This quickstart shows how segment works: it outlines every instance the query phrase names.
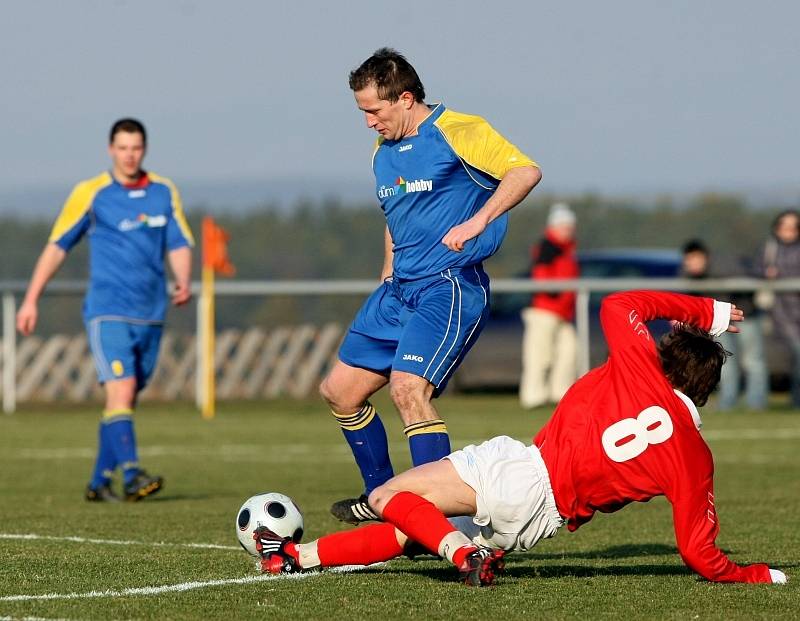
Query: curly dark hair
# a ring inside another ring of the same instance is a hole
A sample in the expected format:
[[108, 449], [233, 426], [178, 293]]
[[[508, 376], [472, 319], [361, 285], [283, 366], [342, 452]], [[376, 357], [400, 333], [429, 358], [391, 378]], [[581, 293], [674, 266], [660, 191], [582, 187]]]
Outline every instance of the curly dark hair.
[[403, 92], [410, 92], [414, 97], [416, 102], [424, 102], [425, 92], [423, 85], [416, 71], [403, 55], [391, 48], [385, 47], [380, 49], [349, 74], [349, 85], [352, 91], [359, 91], [371, 85], [376, 87], [378, 98], [395, 103]]
[[664, 335], [659, 342], [658, 350], [663, 371], [674, 388], [685, 394], [698, 406], [704, 406], [720, 379], [722, 366], [731, 353], [726, 351], [723, 346], [708, 333], [697, 328], [686, 325], [679, 325], [671, 332]]

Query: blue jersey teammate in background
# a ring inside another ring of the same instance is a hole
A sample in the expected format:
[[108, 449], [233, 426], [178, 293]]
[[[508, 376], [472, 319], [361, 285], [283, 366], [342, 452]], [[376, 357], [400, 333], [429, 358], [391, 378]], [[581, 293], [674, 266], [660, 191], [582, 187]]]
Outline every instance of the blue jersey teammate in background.
[[542, 178], [537, 164], [504, 138], [481, 117], [457, 113], [440, 104], [426, 105], [423, 85], [411, 64], [399, 52], [383, 47], [350, 74], [350, 87], [369, 127], [380, 133], [373, 156], [376, 194], [386, 218], [384, 263], [381, 275], [382, 283], [358, 312], [339, 351], [339, 358], [319, 389], [342, 428], [364, 479], [365, 494], [336, 502], [330, 510], [337, 519], [352, 523], [376, 518], [366, 496], [393, 476], [384, 426], [368, 398], [388, 383], [393, 401], [403, 421], [414, 465], [435, 461], [451, 453], [447, 427], [432, 404], [479, 335], [489, 313], [489, 281], [481, 263], [497, 251], [507, 231], [508, 211], [522, 200]]
[[165, 273], [165, 255], [169, 261], [175, 280], [172, 303], [183, 306], [191, 297], [191, 249], [194, 242], [183, 212], [178, 191], [171, 181], [141, 168], [146, 149], [146, 129], [136, 119], [121, 119], [112, 126], [108, 147], [113, 169], [75, 186], [55, 223], [49, 240], [37, 262], [25, 297], [17, 315], [17, 328], [24, 336], [32, 333], [38, 320], [37, 303], [47, 283], [62, 264], [71, 248], [87, 234], [90, 245], [90, 282], [83, 309], [83, 315], [100, 382], [105, 388], [105, 407], [99, 429], [99, 447], [94, 471], [85, 496], [89, 501], [116, 501], [120, 499], [111, 489], [111, 477], [117, 467], [122, 468], [124, 496], [129, 500], [138, 500], [158, 491], [164, 485], [161, 477], [148, 475], [139, 465], [132, 415], [138, 393], [146, 384], [155, 367], [167, 304]]

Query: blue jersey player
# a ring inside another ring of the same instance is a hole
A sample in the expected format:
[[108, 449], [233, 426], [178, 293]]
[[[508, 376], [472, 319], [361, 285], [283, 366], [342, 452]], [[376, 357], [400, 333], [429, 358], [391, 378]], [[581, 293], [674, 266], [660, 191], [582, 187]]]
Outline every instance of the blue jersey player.
[[87, 235], [90, 246], [90, 281], [83, 308], [84, 321], [99, 380], [105, 390], [105, 407], [99, 429], [99, 448], [93, 475], [86, 491], [86, 499], [92, 501], [116, 501], [121, 498], [111, 489], [111, 476], [118, 466], [122, 471], [124, 496], [129, 500], [139, 500], [158, 491], [164, 485], [161, 477], [148, 475], [139, 465], [132, 416], [137, 394], [146, 384], [155, 367], [167, 304], [165, 256], [169, 262], [175, 281], [172, 304], [183, 305], [192, 297], [190, 288], [192, 235], [184, 216], [178, 191], [171, 181], [141, 167], [146, 148], [146, 130], [136, 119], [121, 119], [112, 126], [109, 143], [112, 170], [76, 184], [56, 221], [49, 240], [37, 262], [24, 300], [17, 315], [17, 328], [26, 336], [34, 330], [37, 320], [37, 302], [47, 283], [62, 264], [71, 248]]
[[319, 389], [342, 428], [365, 482], [364, 495], [336, 502], [330, 510], [338, 519], [353, 523], [376, 518], [367, 501], [367, 494], [393, 476], [383, 423], [368, 398], [388, 383], [392, 400], [403, 421], [414, 465], [435, 461], [449, 454], [450, 446], [446, 425], [432, 404], [480, 334], [489, 312], [489, 281], [481, 263], [497, 251], [507, 231], [508, 211], [522, 200], [542, 178], [537, 164], [502, 136], [481, 117], [454, 112], [442, 104], [426, 105], [424, 88], [414, 68], [398, 52], [383, 47], [350, 74], [350, 87], [369, 127], [379, 133], [372, 160], [376, 183], [376, 194], [386, 218], [384, 263], [381, 276], [383, 282], [359, 310], [339, 350], [339, 358]]

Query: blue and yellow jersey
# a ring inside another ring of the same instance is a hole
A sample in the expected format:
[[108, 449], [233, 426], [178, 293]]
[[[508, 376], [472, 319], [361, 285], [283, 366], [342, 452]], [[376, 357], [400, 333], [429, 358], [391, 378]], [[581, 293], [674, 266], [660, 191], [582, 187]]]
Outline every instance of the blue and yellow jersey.
[[167, 297], [165, 275], [165, 254], [169, 251], [194, 244], [177, 189], [170, 180], [150, 172], [134, 187], [123, 186], [107, 171], [98, 176], [78, 183], [68, 198], [52, 230], [49, 241], [68, 251], [87, 234], [90, 245], [90, 283], [83, 309], [85, 321], [102, 315], [157, 322], [163, 321], [166, 313]]
[[378, 139], [373, 159], [377, 195], [385, 215], [394, 246], [393, 269], [395, 277], [413, 279], [438, 273], [449, 268], [465, 267], [479, 263], [497, 251], [506, 233], [508, 218], [507, 212], [491, 222], [481, 235], [467, 242], [462, 252], [451, 251], [440, 241], [451, 228], [469, 219], [480, 209], [496, 189], [504, 175], [512, 168], [538, 165], [504, 138], [483, 118], [447, 110], [441, 103], [431, 107], [431, 114], [418, 126], [418, 134], [397, 141]]

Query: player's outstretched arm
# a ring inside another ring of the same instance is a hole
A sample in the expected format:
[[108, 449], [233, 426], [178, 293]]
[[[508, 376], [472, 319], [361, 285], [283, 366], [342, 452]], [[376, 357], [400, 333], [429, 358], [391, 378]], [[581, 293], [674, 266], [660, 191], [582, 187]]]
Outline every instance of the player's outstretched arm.
[[667, 319], [691, 325], [707, 331], [715, 337], [726, 331], [737, 331], [738, 328], [731, 329], [731, 321], [740, 321], [744, 315], [729, 303], [701, 297], [676, 293], [641, 290], [610, 294], [606, 297], [601, 305], [600, 320], [611, 353], [632, 346], [645, 345], [654, 352], [654, 342], [647, 327], [646, 322], [656, 319]]
[[48, 243], [37, 260], [27, 291], [16, 317], [16, 325], [19, 332], [26, 336], [30, 335], [34, 331], [38, 318], [38, 300], [47, 284], [63, 263], [68, 253], [55, 243]]
[[[695, 523], [686, 528], [686, 522], [677, 514], [682, 510], [676, 509], [675, 522], [676, 534], [680, 555], [688, 567], [708, 580], [716, 582], [732, 582], [786, 584], [788, 577], [781, 570], [770, 568], [765, 564], [739, 565], [730, 560], [716, 545], [715, 541], [718, 531], [716, 514], [712, 506], [701, 516], [697, 516]], [[678, 525], [684, 521], [683, 527]], [[685, 529], [679, 533], [679, 528]]]
[[[787, 581], [786, 575], [780, 570], [772, 569], [765, 564], [739, 565], [728, 558], [715, 544], [720, 528], [713, 488], [713, 465], [707, 447], [703, 450], [695, 446], [694, 456], [685, 463], [686, 470], [676, 475], [664, 492], [673, 507], [673, 519], [677, 545], [681, 556], [688, 567], [710, 581], [719, 582], [768, 583], [782, 584]], [[701, 456], [705, 451], [706, 457]]]

